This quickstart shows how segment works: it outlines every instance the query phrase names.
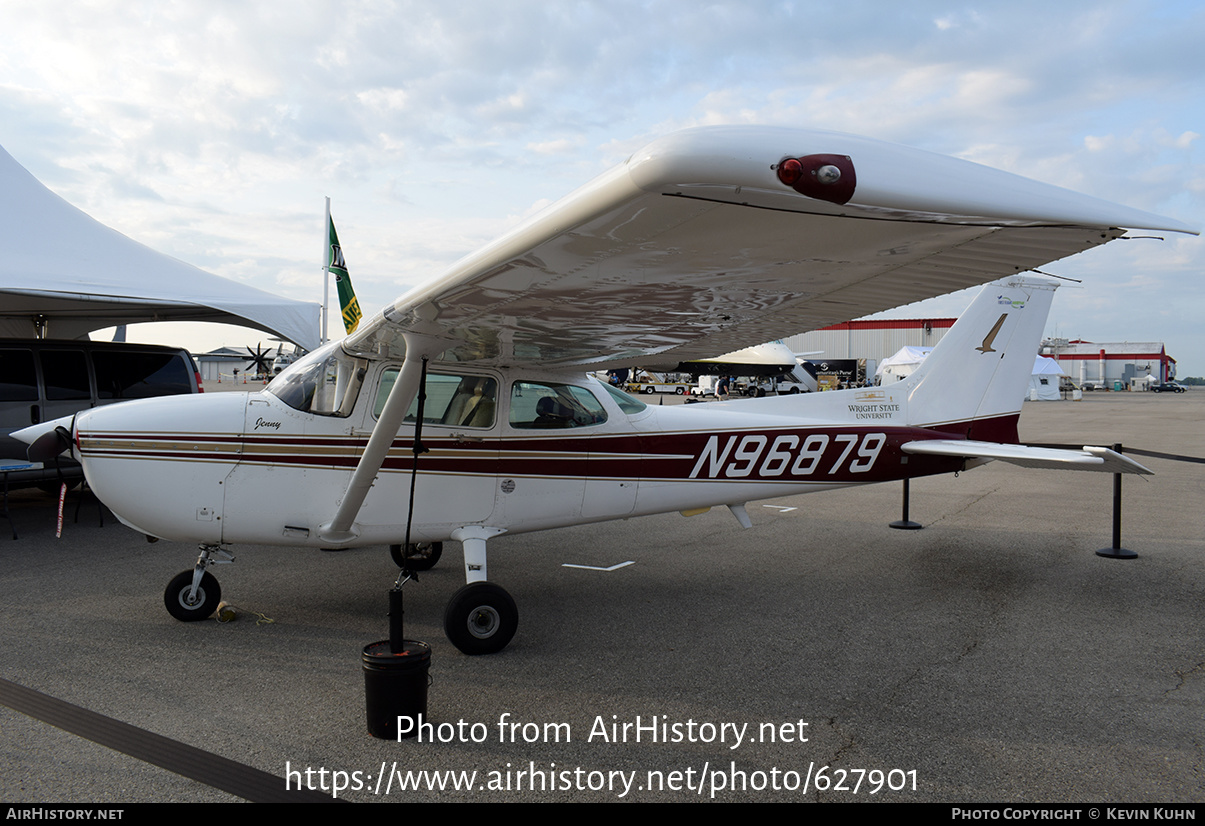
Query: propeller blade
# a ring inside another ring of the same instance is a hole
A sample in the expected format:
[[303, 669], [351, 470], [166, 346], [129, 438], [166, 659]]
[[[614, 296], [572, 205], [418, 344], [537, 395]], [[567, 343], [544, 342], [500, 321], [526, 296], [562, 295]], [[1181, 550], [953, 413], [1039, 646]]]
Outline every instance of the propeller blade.
[[30, 461], [43, 463], [51, 461], [62, 453], [71, 447], [71, 434], [66, 428], [59, 426], [41, 435], [27, 448], [27, 455]]

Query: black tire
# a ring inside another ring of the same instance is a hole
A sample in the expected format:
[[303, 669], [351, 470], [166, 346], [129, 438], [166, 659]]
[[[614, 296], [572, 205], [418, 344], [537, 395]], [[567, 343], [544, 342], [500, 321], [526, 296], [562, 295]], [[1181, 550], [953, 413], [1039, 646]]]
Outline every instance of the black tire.
[[651, 395], [655, 392], [655, 388], [652, 386], [645, 387], [643, 392], [646, 394]]
[[505, 590], [490, 582], [469, 583], [454, 594], [445, 611], [444, 622], [446, 636], [459, 650], [468, 655], [491, 654], [503, 650], [517, 631], [518, 616], [515, 602]]
[[675, 389], [676, 396], [677, 395], [681, 396], [685, 394], [685, 388], [679, 387]]
[[766, 396], [766, 391], [762, 388], [759, 387], [755, 389], [754, 394], [756, 398], [762, 398]]
[[412, 571], [426, 571], [432, 569], [441, 558], [443, 545], [442, 541], [432, 543], [413, 543], [407, 546], [403, 559], [402, 544], [394, 544], [389, 546], [392, 560], [399, 568], [407, 568]]
[[191, 604], [187, 601], [188, 593], [191, 588], [194, 572], [190, 570], [180, 573], [170, 581], [165, 591], [164, 598], [166, 608], [173, 617], [182, 622], [192, 622], [206, 619], [214, 613], [221, 600], [221, 591], [218, 581], [208, 572], [203, 573], [199, 586], [195, 603]]
[[798, 387], [792, 386], [788, 391], [788, 395], [795, 395], [800, 393]]

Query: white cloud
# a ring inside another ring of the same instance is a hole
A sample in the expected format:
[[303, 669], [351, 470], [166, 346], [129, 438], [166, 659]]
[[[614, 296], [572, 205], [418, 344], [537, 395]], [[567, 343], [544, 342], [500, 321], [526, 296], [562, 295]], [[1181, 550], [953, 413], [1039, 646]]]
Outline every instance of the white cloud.
[[406, 90], [396, 88], [379, 88], [361, 91], [356, 93], [356, 98], [368, 108], [385, 112], [400, 111], [405, 108], [408, 97]]
[[[838, 4], [793, 11], [789, 4], [718, 2], [696, 7], [632, 2], [554, 4], [534, 2], [432, 4], [419, 2], [120, 3], [104, 0], [74, 4], [69, 16], [56, 4], [13, 1], [0, 7], [7, 43], [0, 59], [0, 142], [63, 195], [127, 234], [225, 274], [301, 294], [313, 274], [323, 195], [334, 198], [348, 255], [375, 299], [432, 273], [541, 204], [561, 196], [660, 133], [695, 124], [757, 122], [817, 127], [872, 135], [966, 158], [1202, 223], [1205, 173], [1195, 159], [1205, 78], [1199, 55], [1205, 17], [1172, 2], [1027, 2], [970, 8], [940, 2], [886, 5]], [[1187, 268], [1205, 268], [1201, 242], [1189, 241], [1149, 260], [1175, 274], [1146, 287], [1165, 291]], [[1157, 300], [1203, 312], [1194, 295]], [[1101, 261], [1140, 264], [1111, 246]]]
[[1192, 131], [1185, 131], [1170, 140], [1169, 145], [1173, 146], [1178, 149], [1189, 149], [1194, 141], [1201, 137], [1199, 133]]

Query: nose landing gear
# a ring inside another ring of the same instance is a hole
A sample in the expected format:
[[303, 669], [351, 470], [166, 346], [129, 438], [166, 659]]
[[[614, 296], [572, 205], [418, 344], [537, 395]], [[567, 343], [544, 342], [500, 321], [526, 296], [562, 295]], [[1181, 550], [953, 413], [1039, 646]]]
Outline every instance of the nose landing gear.
[[[179, 621], [188, 622], [203, 620], [212, 615], [221, 601], [221, 588], [215, 577], [205, 569], [214, 564], [226, 564], [234, 561], [234, 557], [218, 545], [201, 545], [198, 560], [193, 570], [181, 572], [169, 582], [164, 595], [165, 606], [168, 612]], [[212, 559], [215, 554], [225, 558]]]

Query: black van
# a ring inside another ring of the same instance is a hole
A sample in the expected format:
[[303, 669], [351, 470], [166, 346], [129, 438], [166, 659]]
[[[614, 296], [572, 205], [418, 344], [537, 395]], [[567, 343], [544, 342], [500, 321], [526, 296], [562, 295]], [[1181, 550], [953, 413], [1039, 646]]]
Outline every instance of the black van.
[[[0, 459], [24, 460], [27, 446], [9, 435], [14, 431], [96, 406], [132, 399], [202, 392], [199, 373], [191, 355], [184, 349], [142, 344], [79, 341], [0, 339]], [[58, 471], [53, 467], [8, 473], [10, 488], [58, 479]], [[61, 460], [63, 475], [76, 480], [83, 474], [75, 462]]]

